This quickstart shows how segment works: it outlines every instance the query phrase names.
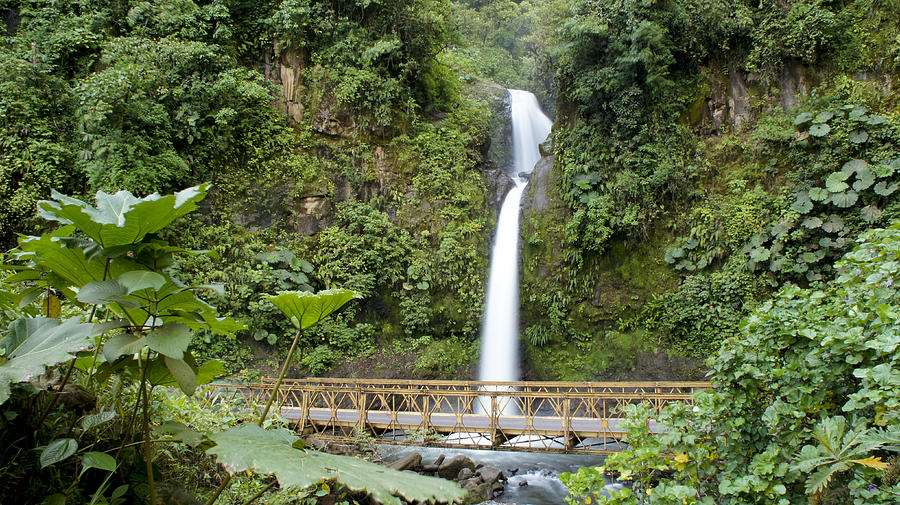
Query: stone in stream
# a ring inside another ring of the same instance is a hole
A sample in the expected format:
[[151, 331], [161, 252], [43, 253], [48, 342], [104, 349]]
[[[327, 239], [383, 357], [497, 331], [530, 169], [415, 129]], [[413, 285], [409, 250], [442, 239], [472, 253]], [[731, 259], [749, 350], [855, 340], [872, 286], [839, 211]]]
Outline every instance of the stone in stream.
[[457, 455], [441, 463], [438, 469], [438, 475], [445, 479], [451, 480], [458, 476], [460, 471], [463, 467], [467, 467], [471, 470], [473, 470], [475, 466], [471, 459], [462, 455]]
[[467, 479], [473, 476], [474, 474], [472, 470], [467, 467], [463, 467], [459, 472], [459, 473], [456, 478], [457, 481], [462, 481]]
[[440, 454], [433, 464], [436, 466], [440, 466], [444, 460], [445, 459], [445, 455], [444, 454]]
[[524, 487], [528, 486], [528, 482], [523, 480], [517, 485], [520, 487]]
[[433, 473], [437, 472], [438, 468], [439, 468], [437, 464], [433, 464], [429, 465], [423, 465], [421, 470], [425, 473]]
[[[480, 503], [486, 500], [493, 498], [492, 485], [491, 483], [479, 483], [468, 489], [468, 493], [464, 499], [464, 504], [471, 505]], [[468, 479], [467, 483], [476, 479]]]
[[481, 478], [484, 482], [494, 482], [505, 478], [505, 477], [500, 469], [495, 467], [489, 466], [484, 466], [478, 469], [477, 468], [477, 473]]
[[421, 464], [422, 459], [421, 454], [417, 453], [410, 453], [410, 454], [390, 464], [389, 468], [402, 471], [405, 470], [414, 470], [418, 468]]
[[465, 490], [470, 491], [475, 488], [482, 484], [481, 480], [475, 476], [470, 478], [466, 479], [459, 482], [461, 488]]

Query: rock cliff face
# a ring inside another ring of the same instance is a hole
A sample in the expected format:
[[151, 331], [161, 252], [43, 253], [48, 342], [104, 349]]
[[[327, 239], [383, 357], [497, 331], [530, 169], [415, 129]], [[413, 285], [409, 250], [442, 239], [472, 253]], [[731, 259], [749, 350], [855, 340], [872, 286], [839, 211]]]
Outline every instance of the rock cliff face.
[[[288, 49], [278, 54], [270, 49], [261, 56], [260, 69], [267, 78], [281, 86], [281, 93], [275, 104], [297, 128], [309, 128], [314, 134], [316, 158], [324, 164], [339, 157], [344, 163], [348, 158], [354, 172], [364, 174], [364, 183], [353, 185], [343, 173], [336, 171], [329, 176], [329, 180], [310, 188], [294, 188], [289, 180], [284, 187], [264, 191], [252, 196], [253, 204], [246, 211], [232, 217], [234, 222], [250, 229], [259, 229], [271, 226], [278, 218], [287, 216], [293, 232], [312, 236], [332, 224], [335, 204], [352, 199], [368, 200], [386, 193], [386, 188], [402, 188], [410, 184], [411, 175], [401, 167], [401, 153], [389, 142], [396, 133], [391, 127], [374, 128], [368, 131], [361, 127], [351, 108], [337, 101], [332, 90], [316, 83], [307, 82], [308, 59], [303, 52]], [[468, 83], [465, 92], [475, 100], [484, 104], [490, 112], [489, 137], [478, 149], [482, 160], [479, 166], [484, 178], [488, 205], [484, 212], [489, 215], [497, 215], [504, 196], [513, 183], [506, 174], [512, 165], [511, 152], [510, 99], [507, 89], [492, 83]], [[359, 143], [372, 143], [365, 154], [354, 148]], [[396, 214], [391, 208], [386, 208], [389, 215]], [[443, 120], [439, 113], [434, 120]]]

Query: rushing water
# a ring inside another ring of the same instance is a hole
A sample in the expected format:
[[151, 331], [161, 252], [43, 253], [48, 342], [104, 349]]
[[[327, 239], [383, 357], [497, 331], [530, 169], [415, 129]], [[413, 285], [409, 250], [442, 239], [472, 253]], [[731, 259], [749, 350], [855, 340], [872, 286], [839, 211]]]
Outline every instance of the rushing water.
[[479, 379], [485, 381], [515, 381], [519, 379], [518, 331], [519, 321], [519, 274], [518, 270], [519, 208], [522, 194], [528, 182], [527, 178], [540, 158], [538, 145], [550, 135], [552, 122], [542, 111], [535, 96], [530, 92], [518, 90], [509, 90], [511, 102], [511, 117], [513, 137], [513, 168], [510, 176], [514, 183], [505, 198], [499, 215], [494, 244], [492, 249], [485, 315], [483, 324]]
[[[410, 452], [418, 452], [423, 456], [423, 464], [432, 464], [441, 453], [449, 458], [457, 454], [462, 454], [477, 462], [496, 467], [502, 470], [507, 478], [503, 494], [495, 499], [484, 504], [545, 505], [558, 505], [563, 504], [568, 491], [559, 478], [561, 472], [575, 472], [579, 468], [586, 466], [596, 466], [603, 463], [605, 456], [570, 455], [564, 454], [452, 449], [441, 448], [403, 447], [381, 446], [389, 454], [385, 459], [391, 461], [401, 458]], [[612, 487], [621, 487], [612, 483]]]

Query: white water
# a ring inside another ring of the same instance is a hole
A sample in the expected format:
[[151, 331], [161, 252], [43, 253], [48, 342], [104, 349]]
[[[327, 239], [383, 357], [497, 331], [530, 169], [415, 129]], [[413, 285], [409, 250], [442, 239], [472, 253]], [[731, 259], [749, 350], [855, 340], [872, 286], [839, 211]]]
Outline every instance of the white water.
[[507, 194], [502, 205], [498, 220], [495, 241], [492, 249], [485, 315], [482, 330], [479, 381], [515, 381], [519, 379], [518, 327], [519, 323], [519, 274], [518, 270], [519, 214], [520, 199], [529, 179], [521, 174], [530, 174], [540, 157], [538, 145], [547, 139], [553, 123], [542, 111], [535, 96], [530, 92], [518, 90], [509, 90], [511, 101], [511, 117], [513, 137], [513, 168], [511, 176], [515, 185]]

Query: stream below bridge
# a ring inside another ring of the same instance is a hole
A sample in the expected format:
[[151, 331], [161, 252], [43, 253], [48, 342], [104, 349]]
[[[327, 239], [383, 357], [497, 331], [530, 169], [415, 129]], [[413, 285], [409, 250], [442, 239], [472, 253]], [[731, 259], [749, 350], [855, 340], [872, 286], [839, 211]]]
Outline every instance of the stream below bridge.
[[[422, 464], [432, 464], [442, 453], [448, 458], [458, 454], [464, 455], [475, 461], [501, 469], [507, 478], [503, 494], [491, 501], [485, 501], [483, 505], [499, 504], [520, 505], [560, 505], [565, 503], [564, 498], [568, 491], [559, 478], [560, 473], [577, 471], [581, 467], [602, 465], [606, 456], [480, 450], [466, 449], [417, 447], [382, 445], [380, 448], [386, 462], [395, 461], [413, 452], [422, 454]], [[621, 484], [611, 483], [607, 488], [619, 488]]]

